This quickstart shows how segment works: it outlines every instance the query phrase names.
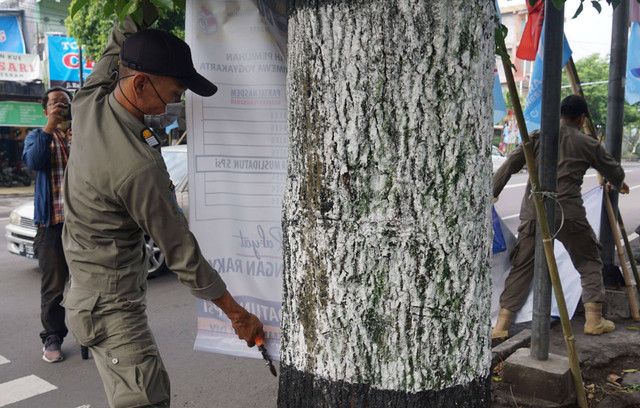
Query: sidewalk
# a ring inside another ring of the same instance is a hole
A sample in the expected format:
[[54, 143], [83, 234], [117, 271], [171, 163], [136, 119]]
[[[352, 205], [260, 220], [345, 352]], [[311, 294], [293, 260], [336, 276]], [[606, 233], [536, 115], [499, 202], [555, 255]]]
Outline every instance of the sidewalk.
[[[577, 352], [589, 407], [608, 408], [640, 407], [640, 323], [630, 319], [612, 319], [616, 325], [615, 332], [594, 336], [583, 334], [584, 318], [584, 310], [578, 310], [571, 322]], [[520, 399], [511, 393], [511, 387], [502, 381], [501, 362], [506, 359], [519, 348], [529, 348], [531, 340], [531, 322], [513, 325], [510, 331], [510, 338], [492, 348], [493, 352], [491, 390], [491, 406], [496, 408], [519, 407], [549, 407], [540, 401]], [[563, 332], [559, 320], [553, 320], [549, 336], [549, 353], [567, 357], [567, 350]], [[638, 252], [640, 246], [640, 240], [634, 233], [635, 239], [631, 241], [631, 248]], [[633, 283], [633, 272], [629, 266], [630, 277]], [[640, 300], [640, 295], [636, 289], [636, 298]]]
[[[571, 322], [583, 379], [586, 389], [587, 401], [590, 407], [607, 408], [640, 407], [640, 345], [640, 323], [632, 320], [615, 320], [616, 328], [615, 332], [594, 336], [583, 334], [584, 314], [574, 316]], [[501, 382], [501, 363], [493, 368], [491, 384], [491, 406], [495, 408], [520, 407], [545, 407], [554, 405], [545, 405], [542, 401], [517, 399], [512, 393], [509, 384]], [[493, 349], [494, 353], [500, 351], [509, 355], [519, 348], [530, 346], [531, 329], [526, 329]], [[551, 324], [549, 350], [552, 354], [567, 356], [566, 345], [561, 325], [557, 321]], [[499, 362], [507, 357], [494, 355], [494, 361]], [[512, 344], [507, 344], [512, 339]]]
[[20, 185], [21, 186], [5, 187], [0, 187], [0, 197], [15, 196], [34, 196], [34, 190], [35, 184], [33, 183], [27, 187]]
[[32, 185], [27, 187], [23, 186], [16, 186], [8, 188], [6, 187], [0, 187], [0, 219], [9, 217], [9, 215], [13, 209], [26, 202], [34, 198], [34, 185], [32, 182]]

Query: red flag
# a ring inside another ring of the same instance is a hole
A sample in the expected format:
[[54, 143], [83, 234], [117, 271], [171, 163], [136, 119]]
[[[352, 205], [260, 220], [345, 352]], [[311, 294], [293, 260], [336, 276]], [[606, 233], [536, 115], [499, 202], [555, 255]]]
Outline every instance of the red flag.
[[516, 53], [517, 59], [535, 61], [544, 19], [544, 1], [538, 0], [534, 6], [532, 7], [527, 0], [528, 17], [519, 46]]

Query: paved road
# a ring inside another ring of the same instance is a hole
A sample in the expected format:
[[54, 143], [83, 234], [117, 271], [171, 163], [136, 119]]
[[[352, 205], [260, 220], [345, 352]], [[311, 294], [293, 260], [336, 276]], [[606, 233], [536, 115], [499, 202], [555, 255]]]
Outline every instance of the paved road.
[[[624, 162], [623, 165], [626, 174], [625, 179], [630, 188], [630, 195], [619, 195], [619, 208], [624, 220], [625, 226], [629, 235], [640, 223], [640, 163], [636, 162]], [[495, 204], [496, 210], [510, 230], [515, 234], [520, 221], [518, 217], [522, 198], [528, 178], [528, 173], [523, 172], [513, 176], [501, 194], [499, 201]], [[583, 194], [593, 188], [598, 186], [598, 179], [595, 169], [590, 169], [585, 176], [582, 188]]]
[[[8, 253], [4, 236], [4, 227], [7, 222], [6, 215], [0, 216], [0, 321], [0, 407], [17, 408], [49, 407], [56, 408], [107, 408], [106, 398], [93, 360], [81, 360], [80, 347], [70, 334], [63, 345], [66, 360], [60, 363], [50, 364], [41, 360], [41, 344], [38, 334], [41, 329], [39, 318], [39, 287], [40, 275], [36, 262]], [[150, 324], [155, 334], [158, 345], [172, 382], [172, 406], [194, 408], [233, 408], [276, 407], [277, 379], [270, 374], [261, 360], [193, 351], [196, 326], [196, 302], [187, 289], [176, 280], [175, 275], [169, 274], [149, 281], [148, 311]], [[29, 198], [17, 198], [13, 204]]]

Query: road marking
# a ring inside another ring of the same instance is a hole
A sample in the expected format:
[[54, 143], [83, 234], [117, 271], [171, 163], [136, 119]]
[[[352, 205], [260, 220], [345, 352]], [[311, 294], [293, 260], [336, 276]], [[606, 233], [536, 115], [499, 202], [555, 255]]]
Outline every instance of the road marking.
[[0, 355], [0, 365], [5, 364], [10, 362], [10, 360], [9, 360], [4, 357]]
[[501, 217], [502, 220], [505, 220], [515, 218], [519, 216], [519, 214], [515, 214], [513, 215], [508, 216], [504, 217]]
[[34, 375], [29, 375], [31, 376], [24, 377], [0, 384], [0, 407], [2, 407], [17, 402], [57, 389], [57, 387]]
[[629, 190], [633, 190], [639, 188], [640, 188], [640, 185], [635, 185], [637, 186], [630, 187]]

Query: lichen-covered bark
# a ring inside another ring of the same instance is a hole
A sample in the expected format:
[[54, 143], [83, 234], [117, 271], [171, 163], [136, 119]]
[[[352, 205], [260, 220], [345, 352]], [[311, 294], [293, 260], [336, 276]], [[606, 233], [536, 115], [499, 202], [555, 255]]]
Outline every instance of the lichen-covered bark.
[[[284, 280], [282, 330], [282, 365], [322, 380], [360, 384], [376, 389], [413, 393], [442, 390], [487, 379], [489, 367], [490, 252], [491, 232], [489, 205], [491, 178], [490, 146], [492, 109], [491, 89], [493, 78], [493, 2], [485, 0], [390, 0], [322, 1], [296, 1], [290, 9], [288, 86], [290, 143], [288, 181], [283, 210], [284, 246]], [[280, 381], [281, 393], [287, 391], [289, 379]]]

